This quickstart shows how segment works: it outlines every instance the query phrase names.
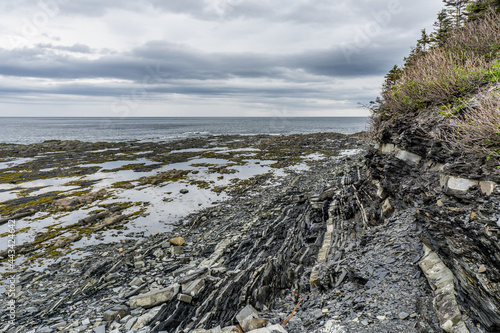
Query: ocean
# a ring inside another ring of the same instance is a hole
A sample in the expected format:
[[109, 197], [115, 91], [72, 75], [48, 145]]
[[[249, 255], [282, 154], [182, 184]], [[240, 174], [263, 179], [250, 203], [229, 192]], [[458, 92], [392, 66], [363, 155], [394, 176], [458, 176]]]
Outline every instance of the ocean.
[[324, 117], [292, 118], [287, 117], [251, 118], [189, 118], [185, 117], [165, 118], [69, 118], [37, 118], [5, 117], [0, 119], [0, 143], [10, 143], [27, 144], [41, 142], [48, 140], [77, 140], [91, 142], [106, 141], [110, 142], [136, 140], [145, 141], [167, 141], [198, 136], [239, 134], [243, 135], [262, 134], [302, 134], [330, 132], [349, 134], [360, 132], [366, 129], [368, 118], [364, 117]]

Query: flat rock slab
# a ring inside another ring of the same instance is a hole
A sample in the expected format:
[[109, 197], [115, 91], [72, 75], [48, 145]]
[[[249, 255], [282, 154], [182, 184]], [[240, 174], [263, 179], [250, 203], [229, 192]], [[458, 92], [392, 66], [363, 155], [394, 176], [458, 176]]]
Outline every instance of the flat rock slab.
[[164, 289], [152, 292], [147, 293], [132, 297], [129, 302], [130, 304], [130, 308], [133, 309], [140, 307], [147, 308], [170, 301], [178, 294], [180, 288], [180, 284], [175, 284]]
[[455, 332], [466, 333], [469, 331], [463, 326], [462, 317], [455, 297], [454, 278], [453, 274], [450, 269], [446, 266], [435, 252], [425, 245], [423, 245], [424, 255], [422, 259], [419, 263], [420, 267], [425, 274], [433, 290], [435, 296], [434, 303], [435, 308], [440, 321], [440, 325], [443, 330], [447, 332]]
[[189, 295], [193, 297], [196, 297], [203, 288], [205, 285], [205, 280], [203, 279], [197, 279], [182, 286], [182, 290], [184, 294]]
[[271, 326], [254, 330], [248, 332], [252, 333], [287, 333], [287, 331], [280, 325], [273, 325]]
[[416, 154], [403, 150], [397, 149], [396, 152], [396, 158], [397, 158], [403, 161], [414, 164], [419, 164], [422, 159], [422, 157]]
[[121, 318], [120, 319], [124, 317], [126, 313], [128, 308], [125, 306], [119, 306], [108, 310], [104, 312], [103, 317], [104, 320], [107, 321], [111, 321], [117, 317]]
[[449, 194], [465, 194], [471, 187], [479, 185], [479, 182], [476, 180], [462, 178], [451, 176], [441, 175], [441, 184], [444, 188], [445, 192]]

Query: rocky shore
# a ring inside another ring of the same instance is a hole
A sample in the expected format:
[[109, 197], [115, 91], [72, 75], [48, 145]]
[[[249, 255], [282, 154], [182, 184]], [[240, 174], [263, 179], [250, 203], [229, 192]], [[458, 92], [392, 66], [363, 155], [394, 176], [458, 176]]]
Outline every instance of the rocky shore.
[[[40, 271], [25, 269], [17, 272], [15, 325], [3, 324], [0, 332], [306, 332], [492, 332], [499, 328], [498, 295], [498, 192], [496, 174], [464, 175], [463, 162], [434, 149], [392, 141], [373, 147], [359, 137], [327, 134], [281, 137], [236, 137], [160, 146], [147, 143], [119, 144], [100, 143], [91, 148], [78, 143], [50, 143], [51, 147], [61, 146], [61, 151], [74, 151], [75, 156], [88, 156], [90, 151], [118, 148], [122, 154], [135, 153], [134, 158], [154, 158], [159, 164], [168, 160], [171, 150], [224, 147], [234, 152], [224, 156], [233, 166], [206, 166], [218, 169], [218, 176], [228, 176], [237, 163], [270, 160], [276, 169], [289, 168], [278, 177], [268, 173], [256, 175], [220, 191], [228, 197], [172, 223], [167, 231], [103, 241], [84, 248], [87, 256], [77, 259], [66, 257]], [[148, 211], [142, 205], [115, 205], [88, 209], [89, 216], [74, 222], [75, 238], [55, 236], [30, 246], [29, 251], [51, 250], [58, 241], [63, 249], [87, 235], [83, 231], [91, 229], [93, 233], [114, 229], [125, 232], [129, 222]], [[33, 211], [52, 214], [63, 207], [81, 209], [106, 199], [107, 193], [92, 190], [87, 182], [88, 192], [79, 196], [60, 193], [45, 202], [19, 207], [17, 202], [2, 202], [3, 219], [25, 219]], [[118, 188], [133, 186], [156, 187], [192, 174], [192, 169], [188, 174], [158, 172], [133, 182], [119, 182]], [[40, 146], [2, 147], [3, 156], [30, 157], [39, 154]], [[54, 172], [90, 174], [97, 171], [69, 165]], [[30, 173], [10, 174], [2, 178], [9, 182], [31, 177]], [[255, 155], [242, 157], [242, 148], [258, 148]], [[1, 322], [8, 322], [8, 309], [2, 308]], [[304, 158], [314, 153], [325, 154], [320, 160]], [[194, 158], [190, 156], [175, 156], [177, 162]], [[202, 154], [206, 152], [184, 151], [180, 154]], [[220, 190], [219, 185], [209, 183], [211, 190]], [[290, 167], [307, 162], [307, 168]], [[8, 295], [2, 294], [2, 302], [8, 301]], [[145, 164], [134, 168], [152, 167]]]

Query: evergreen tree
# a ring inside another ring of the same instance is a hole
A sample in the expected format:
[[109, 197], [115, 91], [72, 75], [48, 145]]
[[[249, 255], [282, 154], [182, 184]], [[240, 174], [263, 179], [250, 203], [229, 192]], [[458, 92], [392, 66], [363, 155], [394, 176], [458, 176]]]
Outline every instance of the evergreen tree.
[[491, 8], [497, 12], [500, 12], [500, 0], [479, 0], [475, 1], [471, 1], [469, 5], [468, 5], [466, 9], [468, 18], [468, 20], [475, 20], [481, 17], [485, 12]]
[[470, 1], [468, 0], [443, 0], [447, 9], [446, 11], [452, 16], [452, 20], [456, 27], [460, 26], [465, 20], [466, 18], [465, 12], [465, 9], [467, 5]]
[[425, 29], [422, 29], [421, 32], [421, 37], [417, 42], [417, 46], [415, 47], [419, 50], [417, 51], [423, 51], [423, 52], [427, 51], [427, 46], [431, 41], [429, 34], [428, 36]]
[[431, 35], [430, 41], [437, 44], [438, 46], [442, 46], [445, 40], [452, 28], [452, 24], [451, 19], [448, 15], [447, 11], [443, 9], [439, 14], [438, 12], [437, 20], [434, 24], [435, 30]]
[[383, 89], [385, 90], [389, 89], [397, 83], [400, 78], [403, 71], [403, 70], [396, 65], [394, 65], [394, 67], [384, 76], [385, 80], [383, 85]]

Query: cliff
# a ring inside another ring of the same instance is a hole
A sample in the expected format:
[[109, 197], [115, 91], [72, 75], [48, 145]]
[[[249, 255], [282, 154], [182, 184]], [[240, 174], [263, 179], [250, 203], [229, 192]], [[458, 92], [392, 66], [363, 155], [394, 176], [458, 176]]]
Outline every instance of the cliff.
[[[500, 16], [492, 10], [453, 29], [429, 48], [418, 48], [413, 51], [402, 68], [395, 67], [388, 75], [381, 98], [374, 108], [372, 134], [376, 144], [366, 158], [372, 182], [378, 187], [379, 201], [396, 212], [412, 210], [423, 231], [421, 239], [424, 255], [419, 264], [433, 289], [435, 309], [439, 318], [441, 328], [448, 332], [466, 332], [478, 329], [494, 332], [500, 331], [500, 186], [499, 154], [500, 150], [500, 93], [499, 76]], [[472, 318], [475, 325], [465, 325], [461, 318]]]
[[[500, 245], [499, 240], [500, 228], [500, 189], [497, 185], [499, 178], [499, 173], [492, 163], [484, 163], [483, 159], [443, 149], [440, 142], [420, 140], [416, 140], [409, 127], [403, 136], [398, 132], [378, 145], [370, 152], [367, 161], [373, 182], [378, 186], [379, 200], [397, 212], [410, 210], [414, 212], [417, 222], [423, 227], [422, 246], [426, 252], [434, 252], [451, 272], [452, 276], [446, 276], [446, 269], [433, 277], [431, 268], [421, 261], [420, 264], [427, 276], [435, 294], [434, 304], [443, 329], [450, 331], [460, 320], [461, 316], [457, 313], [458, 308], [454, 303], [454, 292], [443, 293], [443, 289], [455, 289], [457, 297], [456, 301], [475, 322], [493, 333], [500, 329]], [[442, 285], [434, 281], [449, 279]]]

